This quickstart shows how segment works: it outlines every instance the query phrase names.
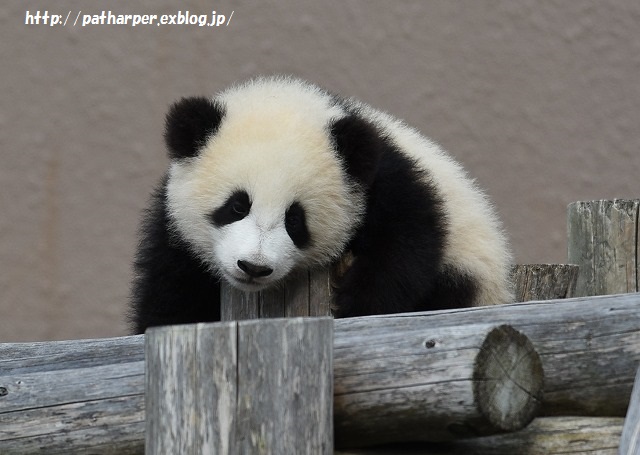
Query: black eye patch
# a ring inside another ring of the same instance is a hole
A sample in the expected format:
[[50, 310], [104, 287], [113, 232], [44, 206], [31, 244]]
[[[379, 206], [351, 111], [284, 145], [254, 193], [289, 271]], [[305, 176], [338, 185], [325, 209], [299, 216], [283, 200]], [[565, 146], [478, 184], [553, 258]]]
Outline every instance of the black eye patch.
[[230, 224], [245, 218], [249, 214], [251, 207], [251, 202], [249, 196], [245, 191], [240, 190], [235, 192], [226, 200], [224, 204], [212, 212], [210, 216], [211, 221], [218, 227]]
[[285, 217], [285, 227], [288, 234], [296, 246], [301, 249], [309, 245], [310, 241], [310, 234], [307, 227], [305, 210], [299, 202], [295, 202], [286, 210]]

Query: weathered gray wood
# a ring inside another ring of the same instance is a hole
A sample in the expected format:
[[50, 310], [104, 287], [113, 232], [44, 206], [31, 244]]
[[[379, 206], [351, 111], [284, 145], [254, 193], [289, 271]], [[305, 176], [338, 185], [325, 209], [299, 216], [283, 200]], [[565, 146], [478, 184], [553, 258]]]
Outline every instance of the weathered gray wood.
[[613, 294], [639, 291], [638, 262], [638, 245], [640, 200], [625, 200], [618, 199], [610, 201], [604, 200], [571, 203], [567, 208], [568, 237], [568, 254], [569, 262], [580, 266], [576, 295], [580, 296]]
[[544, 300], [569, 298], [574, 296], [579, 267], [577, 265], [563, 264], [524, 264], [512, 266], [510, 277], [512, 281], [513, 285], [516, 302], [522, 302], [536, 300]]
[[[256, 293], [245, 293], [223, 282], [221, 293], [221, 315], [222, 321], [282, 317], [331, 316], [331, 300], [334, 281], [349, 268], [350, 256], [328, 269], [301, 270], [295, 273], [277, 287]], [[561, 264], [526, 264], [512, 266], [511, 277], [514, 288], [517, 302], [566, 298], [574, 296], [578, 270], [577, 265]]]
[[[135, 453], [125, 447], [142, 447], [144, 436], [143, 398], [144, 390], [143, 339], [139, 336], [114, 339], [64, 342], [0, 344], [0, 386], [9, 390], [5, 396], [0, 395], [0, 453], [87, 453], [86, 447], [90, 445], [93, 453]], [[369, 349], [378, 346], [382, 352], [387, 333], [422, 330], [426, 342], [432, 329], [478, 324], [509, 324], [528, 337], [541, 357], [545, 374], [543, 415], [625, 416], [640, 357], [640, 293], [614, 296], [590, 297], [453, 310], [411, 315], [384, 316], [335, 321], [335, 341], [353, 336], [361, 330], [369, 330], [372, 338], [362, 337], [362, 343]], [[73, 389], [53, 390], [48, 385], [51, 377], [42, 374], [54, 371], [60, 382], [75, 381]], [[98, 377], [92, 373], [94, 366], [109, 365]], [[333, 360], [336, 366], [345, 361], [337, 349]], [[89, 414], [80, 410], [84, 403], [91, 406]], [[18, 380], [30, 387], [15, 387]], [[335, 378], [335, 389], [341, 387], [339, 378]], [[109, 438], [111, 429], [120, 437]], [[129, 422], [120, 426], [113, 424], [120, 421]], [[122, 368], [127, 363], [133, 372]], [[360, 382], [367, 384], [365, 375]], [[121, 449], [114, 445], [121, 442]]]
[[268, 318], [319, 316], [330, 316], [330, 274], [328, 270], [320, 269], [316, 270], [304, 270], [294, 273], [277, 287], [256, 293], [247, 293], [234, 288], [223, 282], [221, 286], [221, 319], [225, 321]]
[[[238, 290], [223, 282], [221, 293], [222, 297], [221, 312], [223, 321], [281, 317], [331, 316], [331, 301], [333, 282], [349, 267], [349, 260], [345, 259], [330, 270], [324, 269], [303, 270], [295, 273], [278, 287], [257, 293], [248, 293]], [[574, 296], [579, 266], [568, 264], [526, 264], [512, 266], [511, 277], [514, 288], [517, 302], [566, 298]]]
[[[448, 326], [486, 323], [511, 325], [530, 339], [542, 359], [545, 376], [543, 415], [624, 416], [640, 359], [640, 293], [621, 295], [590, 297], [522, 303], [431, 312], [335, 320], [336, 340], [349, 330], [359, 330], [363, 327], [380, 331], [383, 325], [387, 331], [403, 331], [414, 325], [426, 331], [440, 327]], [[390, 322], [377, 322], [385, 318]]]
[[328, 318], [293, 318], [154, 328], [147, 331], [147, 417], [146, 454], [254, 453], [333, 453], [332, 388], [332, 320]]
[[635, 381], [625, 420], [620, 443], [620, 455], [636, 455], [640, 453], [640, 370], [639, 368]]
[[479, 438], [464, 439], [442, 444], [433, 444], [427, 443], [336, 451], [334, 455], [470, 455], [561, 455], [569, 454], [582, 455], [587, 454], [618, 455], [618, 444], [624, 419], [617, 417], [547, 417], [536, 419], [524, 429], [516, 432]]
[[284, 312], [283, 316], [288, 317], [303, 317], [310, 316], [310, 278], [309, 271], [305, 269], [294, 273], [289, 277], [284, 286], [283, 305]]
[[229, 321], [251, 319], [257, 319], [260, 315], [260, 307], [261, 293], [249, 293], [241, 291], [223, 282], [221, 285], [221, 319], [224, 321]]
[[335, 437], [337, 447], [370, 445], [396, 441], [426, 440], [435, 441], [521, 429], [531, 421], [537, 412], [542, 399], [543, 372], [540, 358], [527, 338], [509, 326], [475, 325], [424, 328], [417, 324], [408, 324], [400, 330], [391, 320], [379, 319], [374, 321], [373, 327], [360, 326], [357, 330], [336, 333], [334, 350], [336, 359], [335, 368]]
[[143, 452], [144, 430], [144, 363], [143, 336], [39, 343], [14, 343], [0, 344], [0, 454], [87, 454], [135, 454]]
[[332, 318], [295, 319], [268, 321], [243, 321], [238, 323], [238, 366], [237, 453], [296, 453], [331, 454], [333, 450], [333, 324]]
[[146, 431], [145, 454], [172, 454], [229, 453], [235, 423], [237, 348], [236, 344], [237, 332], [235, 323], [222, 323], [213, 328], [200, 324], [156, 328], [148, 330], [145, 346], [146, 356]]
[[467, 455], [471, 453], [482, 455], [538, 455], [571, 454], [582, 455], [586, 454], [613, 455], [617, 454], [623, 419], [618, 417], [547, 417], [534, 420], [528, 427], [518, 432], [493, 436], [471, 440], [460, 440], [451, 445], [459, 455]]
[[332, 315], [331, 308], [332, 285], [330, 273], [322, 269], [313, 269], [309, 271], [309, 316], [328, 316]]

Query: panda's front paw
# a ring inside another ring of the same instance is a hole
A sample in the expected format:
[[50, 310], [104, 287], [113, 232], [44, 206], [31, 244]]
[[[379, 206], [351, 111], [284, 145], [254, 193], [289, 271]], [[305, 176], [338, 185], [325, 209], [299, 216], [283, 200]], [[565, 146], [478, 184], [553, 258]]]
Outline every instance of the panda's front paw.
[[352, 295], [346, 292], [336, 291], [333, 299], [332, 306], [332, 312], [335, 318], [340, 318], [353, 317], [361, 315], [358, 310], [358, 306], [356, 298]]

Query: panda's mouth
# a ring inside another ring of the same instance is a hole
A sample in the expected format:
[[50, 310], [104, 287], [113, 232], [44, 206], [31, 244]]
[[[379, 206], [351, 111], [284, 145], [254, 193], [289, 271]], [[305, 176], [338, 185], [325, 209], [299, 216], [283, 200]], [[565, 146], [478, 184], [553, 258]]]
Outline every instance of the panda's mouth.
[[243, 285], [248, 286], [255, 286], [259, 285], [254, 278], [235, 278], [235, 280]]

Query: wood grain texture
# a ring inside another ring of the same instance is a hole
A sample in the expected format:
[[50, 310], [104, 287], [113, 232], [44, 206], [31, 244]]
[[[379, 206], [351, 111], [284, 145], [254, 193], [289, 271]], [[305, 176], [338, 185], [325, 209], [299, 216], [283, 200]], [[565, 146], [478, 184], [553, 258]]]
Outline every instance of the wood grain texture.
[[618, 455], [618, 443], [622, 429], [623, 419], [618, 417], [546, 417], [537, 419], [524, 429], [516, 432], [485, 437], [459, 440], [441, 444], [423, 443], [415, 444], [389, 445], [385, 447], [367, 448], [335, 451], [336, 455], [488, 455], [565, 455], [569, 454], [580, 455], [590, 454], [605, 455]]
[[247, 293], [239, 290], [223, 282], [221, 285], [221, 317], [222, 321], [230, 321], [252, 319], [256, 319], [260, 317], [260, 304], [262, 293]]
[[234, 288], [223, 282], [221, 286], [221, 320], [226, 321], [271, 318], [316, 316], [330, 316], [331, 288], [329, 271], [321, 269], [315, 270], [309, 270], [305, 269], [294, 273], [283, 282], [278, 287], [255, 293], [247, 293]]
[[147, 413], [146, 454], [253, 453], [331, 453], [333, 445], [332, 392], [332, 320], [328, 318], [303, 319], [297, 318], [167, 327], [149, 330], [147, 336]]
[[508, 326], [496, 327], [490, 324], [424, 328], [419, 324], [407, 323], [402, 328], [392, 319], [377, 319], [371, 327], [361, 325], [335, 334], [335, 435], [337, 447], [361, 446], [397, 441], [425, 440], [438, 441], [521, 429], [533, 419], [542, 401], [543, 374], [540, 358], [527, 338]]
[[525, 264], [512, 266], [510, 277], [513, 285], [516, 302], [569, 298], [574, 296], [579, 269], [578, 265], [564, 264]]
[[578, 202], [569, 205], [567, 211], [568, 237], [568, 256], [569, 262], [580, 266], [576, 295], [580, 296], [613, 294], [639, 291], [638, 282], [638, 244], [640, 200], [625, 200], [617, 199], [609, 201], [605, 200]]
[[[367, 360], [363, 352], [370, 352], [368, 361], [376, 362], [376, 347], [384, 348], [387, 332], [399, 337], [406, 332], [420, 333], [424, 342], [432, 340], [432, 330], [448, 327], [454, 333], [459, 325], [510, 325], [527, 336], [541, 357], [545, 375], [544, 399], [542, 413], [548, 415], [625, 416], [640, 359], [640, 294], [589, 297], [422, 313], [335, 320], [335, 368], [348, 372], [352, 357], [341, 357], [339, 346], [350, 345], [348, 339], [357, 335], [361, 342], [349, 348], [357, 358], [356, 346], [364, 345], [360, 360]], [[134, 453], [142, 447], [144, 438], [144, 389], [143, 336], [111, 339], [41, 343], [20, 343], [0, 344], [0, 387], [8, 391], [0, 396], [0, 453], [87, 453], [90, 445], [92, 453]], [[53, 377], [60, 383], [71, 382], [75, 387], [57, 390], [48, 386]], [[355, 394], [357, 389], [335, 377], [335, 390], [347, 387]], [[366, 384], [366, 370], [361, 370], [359, 384]], [[388, 369], [394, 374], [393, 361], [389, 361]]]
[[144, 363], [143, 336], [54, 342], [0, 344], [0, 454], [84, 454], [88, 453], [111, 454], [139, 454], [144, 450]]
[[620, 444], [620, 455], [635, 455], [640, 453], [640, 368], [637, 373], [623, 428]]
[[330, 454], [333, 450], [333, 324], [330, 318], [296, 319], [261, 321], [242, 321], [238, 323], [237, 417], [236, 442], [236, 453], [266, 454], [289, 453]]
[[146, 434], [145, 454], [172, 454], [229, 453], [235, 423], [237, 348], [237, 332], [235, 323], [222, 323], [212, 327], [202, 324], [155, 328], [147, 331], [145, 347], [146, 357]]
[[541, 359], [528, 338], [508, 325], [502, 325], [491, 330], [483, 342], [475, 361], [473, 377], [474, 397], [481, 414], [498, 429], [506, 431], [514, 431], [524, 428], [537, 414], [542, 403], [544, 376]]
[[[548, 415], [624, 416], [640, 359], [640, 294], [589, 297], [521, 303], [495, 306], [406, 314], [335, 320], [336, 343], [343, 334], [363, 326], [375, 333], [379, 326], [393, 323], [398, 332], [415, 325], [426, 332], [434, 328], [462, 326], [469, 324], [491, 323], [497, 325], [507, 324], [512, 326], [530, 339], [542, 359], [545, 376], [545, 391], [542, 413]], [[385, 319], [392, 322], [378, 322]]]

